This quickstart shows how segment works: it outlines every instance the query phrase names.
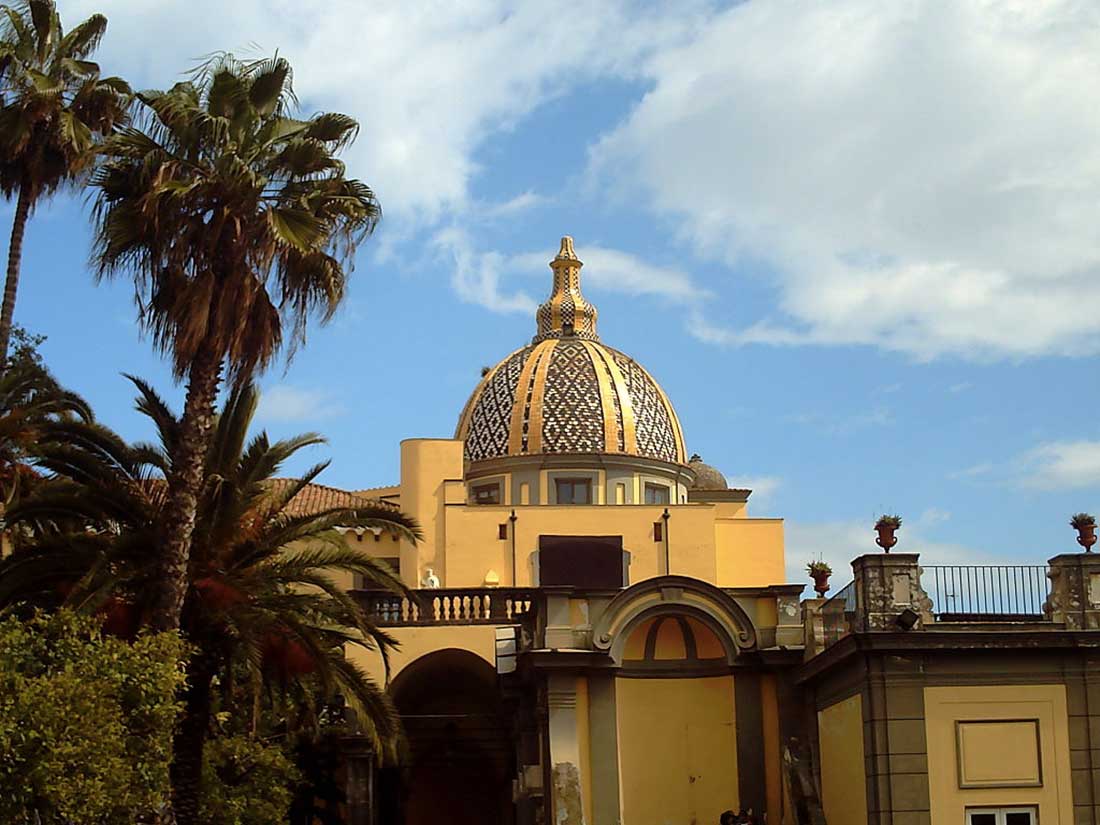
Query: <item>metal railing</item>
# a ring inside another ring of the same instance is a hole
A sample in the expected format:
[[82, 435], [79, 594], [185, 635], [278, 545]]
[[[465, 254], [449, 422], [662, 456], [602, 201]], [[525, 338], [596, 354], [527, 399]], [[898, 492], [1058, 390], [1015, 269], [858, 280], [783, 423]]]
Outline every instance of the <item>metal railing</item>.
[[424, 589], [413, 591], [413, 599], [387, 592], [359, 590], [353, 592], [375, 623], [381, 626], [497, 624], [517, 623], [537, 610], [537, 590], [529, 588], [448, 588], [444, 589]]
[[824, 645], [828, 647], [850, 633], [856, 608], [856, 595], [855, 582], [853, 581], [836, 593], [822, 604], [821, 610], [824, 632]]
[[1047, 565], [929, 565], [922, 568], [921, 584], [932, 600], [936, 621], [1038, 621], [1044, 618], [1043, 605], [1050, 590]]

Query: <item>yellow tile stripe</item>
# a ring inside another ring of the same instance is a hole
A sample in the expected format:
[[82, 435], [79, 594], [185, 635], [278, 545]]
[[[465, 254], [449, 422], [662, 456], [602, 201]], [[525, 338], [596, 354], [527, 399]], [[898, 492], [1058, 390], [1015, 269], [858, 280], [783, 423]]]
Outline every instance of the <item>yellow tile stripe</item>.
[[528, 453], [539, 453], [542, 448], [542, 427], [544, 394], [547, 376], [555, 348], [561, 339], [548, 339], [539, 345], [545, 354], [541, 357], [535, 372], [529, 421], [528, 448]]
[[633, 408], [625, 379], [613, 356], [602, 347], [591, 344], [585, 346], [594, 347], [607, 370], [619, 400], [624, 438], [624, 452], [633, 455], [637, 455], [635, 420]]
[[595, 345], [586, 341], [581, 341], [583, 346], [587, 352], [595, 373], [601, 402], [602, 414], [604, 429], [604, 452], [618, 452], [618, 427], [612, 395], [612, 388], [606, 363]]
[[[509, 443], [508, 454], [513, 455], [520, 455], [522, 450], [522, 443], [524, 414], [527, 409], [526, 397], [532, 373], [540, 362], [546, 350], [546, 346], [551, 341], [543, 341], [534, 347], [525, 359], [514, 393], [514, 400], [509, 432]], [[529, 452], [531, 445], [531, 435], [529, 430], [528, 442]], [[532, 403], [536, 401], [537, 395], [533, 394]]]

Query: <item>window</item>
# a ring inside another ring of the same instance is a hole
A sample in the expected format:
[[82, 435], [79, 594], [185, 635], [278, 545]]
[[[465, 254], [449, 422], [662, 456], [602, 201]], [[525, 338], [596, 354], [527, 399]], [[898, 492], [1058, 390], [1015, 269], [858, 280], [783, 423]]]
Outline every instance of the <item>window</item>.
[[472, 498], [474, 504], [501, 504], [501, 487], [499, 483], [476, 485], [472, 489]]
[[538, 565], [540, 586], [568, 586], [592, 589], [620, 589], [625, 586], [628, 555], [622, 548], [622, 536], [567, 536], [539, 535]]
[[1037, 808], [1031, 807], [1012, 807], [1010, 808], [995, 808], [967, 809], [966, 825], [1038, 825]]
[[644, 490], [645, 504], [670, 504], [670, 492], [668, 486], [647, 483]]
[[592, 483], [590, 479], [555, 479], [557, 504], [588, 504], [592, 503], [591, 489]]

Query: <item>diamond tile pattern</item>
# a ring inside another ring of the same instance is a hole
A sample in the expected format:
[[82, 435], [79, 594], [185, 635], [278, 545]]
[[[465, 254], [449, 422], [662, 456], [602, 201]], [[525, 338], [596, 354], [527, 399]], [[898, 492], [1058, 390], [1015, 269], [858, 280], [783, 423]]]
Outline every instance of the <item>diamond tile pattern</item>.
[[[512, 354], [499, 366], [489, 380], [478, 387], [464, 411], [455, 435], [465, 439], [466, 459], [476, 461], [510, 455], [509, 448], [514, 404], [523, 404], [520, 455], [529, 453], [529, 433], [525, 432], [533, 407], [542, 407], [541, 453], [621, 453], [625, 450], [622, 408], [625, 401], [634, 413], [636, 454], [674, 463], [684, 463], [686, 459], [674, 422], [675, 414], [650, 376], [637, 362], [622, 353], [593, 341], [590, 346], [600, 347], [608, 360], [614, 359], [624, 377], [628, 398], [619, 398], [609, 374], [607, 383], [612, 387], [610, 409], [603, 409], [596, 370], [609, 371], [601, 358], [593, 359], [579, 337], [567, 336], [556, 341], [551, 353], [541, 398], [528, 397], [533, 380], [517, 394], [517, 384], [526, 361], [533, 355], [534, 344]], [[612, 417], [617, 442], [609, 446], [605, 444], [604, 415]]]

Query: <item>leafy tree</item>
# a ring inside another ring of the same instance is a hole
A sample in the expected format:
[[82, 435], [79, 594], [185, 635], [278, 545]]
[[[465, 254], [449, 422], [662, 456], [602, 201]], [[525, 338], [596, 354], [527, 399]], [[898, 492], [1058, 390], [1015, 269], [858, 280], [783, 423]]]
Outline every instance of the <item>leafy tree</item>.
[[[196, 822], [204, 747], [212, 722], [216, 680], [231, 697], [236, 674], [244, 670], [253, 706], [261, 701], [259, 685], [282, 698], [283, 709], [296, 708], [295, 727], [308, 723], [316, 697], [341, 693], [351, 704], [379, 753], [392, 753], [399, 723], [384, 693], [342, 652], [348, 644], [379, 650], [384, 657], [394, 642], [331, 577], [332, 572], [358, 575], [374, 586], [404, 591], [388, 568], [345, 540], [336, 527], [366, 527], [416, 540], [416, 524], [389, 505], [369, 504], [301, 511], [293, 501], [325, 468], [328, 462], [316, 465], [298, 480], [277, 482], [273, 478], [286, 459], [322, 439], [312, 434], [272, 443], [264, 433], [247, 438], [259, 395], [249, 383], [232, 393], [214, 424], [214, 436], [207, 452], [181, 627], [196, 651], [189, 661], [184, 710], [175, 742], [173, 784], [175, 812], [180, 822]], [[157, 572], [150, 560], [170, 504], [158, 474], [171, 474], [183, 425], [151, 388], [139, 381], [138, 407], [156, 424], [161, 444], [132, 446], [101, 426], [76, 422], [59, 423], [40, 451], [39, 463], [58, 478], [12, 508], [9, 519], [35, 534], [35, 549], [0, 564], [0, 606], [29, 598], [47, 600], [62, 592], [67, 603], [107, 612], [109, 624], [122, 632], [133, 632]]]
[[246, 63], [221, 53], [202, 66], [190, 81], [138, 95], [142, 108], [136, 127], [123, 129], [104, 144], [102, 164], [91, 181], [96, 191], [96, 256], [100, 277], [132, 276], [141, 322], [187, 384], [185, 405], [177, 432], [160, 539], [155, 627], [177, 627], [187, 589], [188, 557], [203, 480], [203, 464], [212, 433], [215, 400], [224, 364], [238, 386], [273, 360], [287, 338], [291, 349], [304, 340], [307, 319], [312, 313], [329, 320], [344, 296], [346, 276], [356, 245], [372, 231], [381, 213], [372, 191], [361, 182], [347, 178], [335, 153], [355, 138], [356, 121], [341, 114], [319, 114], [305, 121], [290, 116], [295, 104], [290, 65], [280, 57]]
[[29, 452], [46, 437], [45, 431], [51, 423], [72, 419], [92, 421], [92, 410], [81, 397], [62, 388], [41, 363], [28, 339], [18, 339], [19, 347], [10, 367], [0, 373], [0, 514], [20, 492], [37, 479], [37, 474], [27, 460]]
[[146, 821], [167, 803], [169, 791], [168, 765], [177, 706], [174, 698], [183, 681], [182, 646], [176, 633], [143, 635], [131, 644], [102, 634], [96, 622], [67, 610], [52, 615], [38, 614], [26, 621], [12, 616], [0, 619], [0, 786], [0, 822], [13, 823], [120, 825]]
[[298, 771], [279, 744], [264, 742], [245, 736], [228, 736], [210, 740], [206, 745], [199, 821], [213, 825], [266, 825], [285, 822], [299, 776]]
[[0, 6], [0, 192], [17, 200], [11, 235], [5, 288], [0, 316], [0, 364], [7, 358], [20, 271], [23, 239], [27, 220], [40, 200], [66, 185], [78, 181], [94, 159], [97, 138], [105, 136], [126, 119], [130, 91], [125, 82], [116, 77], [101, 78], [98, 64], [89, 60], [107, 29], [106, 17], [93, 15], [69, 32], [64, 31], [53, 0], [21, 0], [12, 6]]

